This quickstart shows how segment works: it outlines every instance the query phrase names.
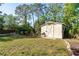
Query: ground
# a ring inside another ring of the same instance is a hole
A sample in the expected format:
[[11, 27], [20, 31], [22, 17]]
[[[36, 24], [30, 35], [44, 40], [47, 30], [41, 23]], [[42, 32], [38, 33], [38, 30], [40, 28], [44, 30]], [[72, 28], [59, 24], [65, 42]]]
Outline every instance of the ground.
[[71, 50], [72, 50], [73, 55], [78, 56], [79, 56], [79, 39], [67, 39], [68, 43], [69, 42]]
[[[8, 37], [0, 37], [1, 41], [0, 42], [0, 55], [6, 56], [4, 55], [11, 56], [37, 56], [35, 55], [40, 56], [47, 56], [45, 55], [50, 56], [65, 56], [70, 55], [70, 54], [66, 48], [66, 46], [63, 40], [58, 39], [56, 40], [50, 39], [36, 38], [25, 38], [27, 37], [21, 38], [17, 38], [6, 36]], [[14, 39], [11, 39], [12, 38]]]

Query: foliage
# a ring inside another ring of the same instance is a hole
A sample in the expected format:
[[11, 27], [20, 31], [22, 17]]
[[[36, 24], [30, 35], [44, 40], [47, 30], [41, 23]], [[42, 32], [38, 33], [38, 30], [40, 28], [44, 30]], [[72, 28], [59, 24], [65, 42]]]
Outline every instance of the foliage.
[[30, 8], [29, 5], [25, 4], [21, 5], [20, 5], [16, 7], [15, 13], [20, 16], [23, 16], [24, 20], [24, 24], [27, 24], [27, 20], [29, 20], [27, 18], [30, 12]]
[[48, 13], [49, 19], [55, 22], [60, 22], [62, 15], [61, 17], [62, 13], [61, 13], [63, 10], [63, 6], [62, 8], [63, 4], [56, 4], [58, 3], [51, 4], [53, 3], [47, 5], [49, 5], [48, 10], [50, 11]]
[[64, 7], [64, 13], [63, 22], [65, 26], [65, 31], [64, 36], [67, 37], [73, 37], [77, 34], [79, 33], [79, 28], [78, 23], [79, 23], [78, 19], [78, 15], [76, 10], [77, 10], [78, 7], [76, 6], [79, 4], [74, 4], [70, 3], [72, 4], [65, 4]]
[[14, 29], [16, 25], [15, 24], [15, 19], [13, 15], [6, 15], [8, 14], [4, 15], [4, 22], [3, 26], [4, 24], [4, 29], [9, 30]]
[[[46, 20], [46, 16], [41, 16], [39, 17], [39, 20], [36, 21], [36, 22], [34, 23], [35, 31], [36, 31], [36, 34], [40, 35], [40, 31], [41, 31], [41, 25], [45, 23]], [[40, 20], [40, 21], [39, 20]], [[39, 21], [39, 22], [38, 21]]]
[[[30, 17], [30, 12], [31, 12], [31, 9], [30, 6], [26, 4], [20, 5], [16, 7], [16, 9], [15, 12], [17, 15], [20, 16], [20, 18], [22, 17], [23, 21], [22, 25], [18, 27], [18, 31], [21, 31], [22, 30], [24, 34], [26, 32], [29, 35], [32, 29], [31, 27], [27, 21], [30, 19], [29, 17]], [[20, 20], [20, 19], [19, 19]], [[22, 22], [22, 21], [21, 22]]]
[[4, 21], [3, 20], [3, 16], [0, 15], [0, 30], [4, 29], [3, 28], [3, 25]]

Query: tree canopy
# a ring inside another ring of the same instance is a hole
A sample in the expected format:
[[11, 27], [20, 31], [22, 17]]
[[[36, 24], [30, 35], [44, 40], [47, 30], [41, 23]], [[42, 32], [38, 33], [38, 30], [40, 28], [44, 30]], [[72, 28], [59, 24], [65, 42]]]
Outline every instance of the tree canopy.
[[[63, 28], [65, 38], [66, 37], [74, 37], [79, 36], [79, 4], [77, 3], [34, 3], [30, 4], [22, 4], [17, 6], [15, 12], [16, 16], [4, 14], [5, 15], [0, 15], [0, 25], [1, 23], [0, 28], [1, 29], [5, 28], [10, 29], [15, 29], [19, 32], [21, 31], [20, 29], [24, 30], [23, 31], [23, 33], [29, 33], [27, 34], [31, 33], [34, 34], [32, 33], [36, 34], [34, 33], [40, 34], [41, 28], [41, 26], [44, 22], [45, 24], [45, 20], [46, 21], [61, 22], [62, 23], [64, 28]], [[8, 25], [5, 25], [6, 24]]]

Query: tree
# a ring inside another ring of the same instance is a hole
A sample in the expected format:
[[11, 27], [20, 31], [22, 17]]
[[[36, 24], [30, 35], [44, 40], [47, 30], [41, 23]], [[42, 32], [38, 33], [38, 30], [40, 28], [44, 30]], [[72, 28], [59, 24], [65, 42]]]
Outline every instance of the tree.
[[16, 14], [24, 18], [24, 24], [27, 24], [27, 20], [29, 20], [27, 18], [29, 14], [30, 10], [29, 5], [23, 4], [24, 5], [20, 5], [16, 7], [15, 14]]
[[[0, 3], [0, 7], [2, 4], [3, 3]], [[0, 11], [0, 15], [2, 12], [3, 11]]]
[[3, 22], [3, 17], [4, 16], [0, 15], [0, 30], [3, 30], [3, 26], [4, 20]]
[[[24, 32], [28, 31], [27, 32], [29, 35], [30, 33], [29, 34], [30, 26], [28, 21], [30, 18], [31, 10], [32, 10], [30, 5], [26, 4], [22, 4], [24, 5], [20, 5], [16, 7], [15, 13], [21, 18], [22, 16], [23, 21], [21, 21], [22, 23], [20, 24], [23, 24], [18, 27], [22, 29], [23, 29]], [[19, 30], [20, 30], [20, 29], [19, 28]], [[31, 31], [30, 30], [30, 32], [31, 32]]]
[[78, 35], [79, 29], [78, 22], [79, 24], [78, 17], [78, 13], [76, 11], [78, 7], [78, 5], [74, 4], [70, 3], [72, 4], [64, 4], [64, 14], [63, 21], [65, 28], [64, 32], [65, 32], [64, 36], [69, 37], [74, 37], [77, 33]]
[[38, 19], [38, 23], [40, 21], [39, 18], [41, 15], [44, 15], [44, 10], [43, 10], [45, 5], [40, 3], [36, 4], [38, 3], [36, 3], [32, 5], [34, 7], [32, 8], [34, 13], [37, 17]]
[[[46, 19], [46, 17], [45, 16], [41, 16], [39, 17], [40, 21], [39, 20], [36, 20], [34, 24], [35, 28], [36, 34], [40, 35], [41, 29], [41, 25], [45, 23]], [[37, 22], [39, 21], [39, 23]]]
[[20, 5], [16, 7], [15, 14], [18, 14], [16, 15], [20, 16], [20, 19], [22, 16], [23, 20], [23, 24], [21, 25], [25, 26], [26, 29], [27, 27], [27, 23], [28, 25], [27, 20], [27, 16], [29, 12], [29, 5], [23, 4], [24, 5]]
[[11, 13], [10, 15], [4, 14], [4, 22], [3, 26], [4, 24], [4, 29], [7, 30], [15, 30], [16, 24], [16, 22], [15, 24], [16, 20], [15, 18]]
[[63, 7], [62, 5], [64, 4], [53, 3], [55, 4], [48, 4], [48, 10], [49, 10], [48, 14], [49, 20], [51, 20], [55, 22], [60, 22], [61, 20], [61, 18]]
[[14, 16], [10, 14], [9, 16], [8, 14], [9, 21], [8, 19], [9, 24], [8, 22], [9, 28], [10, 29], [12, 29], [10, 30], [15, 29], [15, 25], [16, 27], [15, 22], [16, 21]]
[[[40, 27], [41, 23], [40, 21], [43, 21], [41, 19], [43, 15], [45, 17], [45, 10], [46, 4], [38, 3], [39, 4], [36, 3], [32, 5], [33, 9], [32, 7], [33, 13], [35, 16], [36, 18], [37, 16], [37, 19], [34, 24], [35, 31], [39, 34], [40, 34], [40, 29], [41, 31]], [[47, 19], [45, 19], [45, 20], [46, 20]]]
[[[4, 21], [3, 20], [3, 16], [1, 15], [2, 13], [2, 11], [0, 11], [0, 30], [3, 30], [3, 25]], [[0, 3], [0, 7], [2, 4], [3, 3]]]

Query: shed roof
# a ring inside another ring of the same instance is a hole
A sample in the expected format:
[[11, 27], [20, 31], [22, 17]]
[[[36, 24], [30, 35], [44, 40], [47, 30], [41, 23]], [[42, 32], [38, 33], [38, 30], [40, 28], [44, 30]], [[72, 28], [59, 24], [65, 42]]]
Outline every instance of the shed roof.
[[40, 26], [43, 26], [53, 24], [63, 24], [59, 22], [47, 21], [45, 23]]

